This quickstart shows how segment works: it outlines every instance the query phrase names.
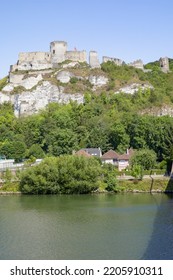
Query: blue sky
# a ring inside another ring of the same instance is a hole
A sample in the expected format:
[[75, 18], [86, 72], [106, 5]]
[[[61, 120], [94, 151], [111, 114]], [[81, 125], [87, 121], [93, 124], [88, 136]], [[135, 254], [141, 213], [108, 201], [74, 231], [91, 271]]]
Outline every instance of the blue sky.
[[172, 34], [173, 22], [173, 0], [78, 0], [1, 0], [1, 9], [0, 24], [1, 28], [0, 61], [0, 78], [6, 76], [9, 70], [9, 66], [17, 61], [19, 52], [40, 51], [49, 51], [49, 42], [56, 40], [63, 40], [68, 42], [68, 49], [87, 50], [85, 51], [95, 50], [99, 53], [100, 62], [103, 55], [119, 58], [129, 62], [141, 58], [145, 63], [156, 60], [163, 56], [173, 57], [173, 38]]

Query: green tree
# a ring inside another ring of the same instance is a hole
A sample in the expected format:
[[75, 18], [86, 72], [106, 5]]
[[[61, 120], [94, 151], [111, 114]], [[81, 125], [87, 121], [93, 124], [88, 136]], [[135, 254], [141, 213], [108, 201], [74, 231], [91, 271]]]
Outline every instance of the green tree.
[[41, 194], [60, 193], [64, 194], [81, 193], [88, 193], [98, 188], [98, 181], [101, 175], [101, 166], [99, 162], [94, 158], [86, 158], [82, 156], [71, 156], [67, 155], [69, 156], [51, 157], [47, 158], [41, 162], [38, 166], [31, 167], [24, 171], [21, 175], [20, 190], [25, 193], [36, 194]]
[[103, 175], [104, 177], [103, 182], [106, 183], [106, 188], [104, 188], [108, 191], [113, 191], [115, 192], [118, 185], [117, 179], [116, 176], [115, 167], [111, 164], [104, 164], [102, 169], [103, 171]]
[[25, 157], [26, 147], [25, 143], [21, 141], [14, 141], [8, 142], [3, 143], [0, 149], [0, 154], [5, 155], [7, 159], [15, 159], [16, 162], [18, 162], [22, 160]]
[[140, 167], [144, 170], [149, 170], [153, 168], [155, 166], [156, 162], [156, 155], [154, 151], [152, 150], [146, 149], [142, 149], [144, 150], [139, 150], [134, 153], [131, 158], [130, 162], [132, 166], [132, 168], [137, 165], [138, 166], [142, 166]]
[[26, 153], [26, 157], [29, 158], [32, 156], [36, 158], [37, 159], [45, 158], [44, 157], [45, 155], [43, 150], [40, 146], [39, 144], [33, 144]]

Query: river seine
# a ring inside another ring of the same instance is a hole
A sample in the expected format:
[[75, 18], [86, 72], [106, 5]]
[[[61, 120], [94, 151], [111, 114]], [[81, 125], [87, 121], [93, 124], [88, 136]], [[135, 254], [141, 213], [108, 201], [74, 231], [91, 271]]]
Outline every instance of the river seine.
[[36, 259], [61, 260], [70, 259], [76, 260], [91, 259], [99, 260], [104, 259], [116, 260], [120, 259], [124, 260], [137, 259], [173, 259], [173, 197], [165, 194], [120, 194], [110, 195], [101, 194], [97, 195], [49, 196], [0, 196], [0, 260]]

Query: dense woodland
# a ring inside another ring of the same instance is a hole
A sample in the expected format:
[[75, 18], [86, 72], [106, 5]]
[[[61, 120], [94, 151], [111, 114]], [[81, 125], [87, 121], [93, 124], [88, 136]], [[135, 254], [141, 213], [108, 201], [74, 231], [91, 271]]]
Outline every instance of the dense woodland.
[[[129, 147], [138, 150], [143, 150], [148, 149], [155, 153], [157, 158], [157, 166], [162, 166], [173, 160], [173, 139], [172, 135], [173, 127], [173, 118], [168, 116], [159, 117], [150, 115], [146, 113], [146, 109], [160, 107], [164, 104], [172, 106], [173, 102], [173, 72], [167, 73], [162, 73], [156, 61], [145, 66], [153, 71], [145, 73], [141, 70], [130, 67], [126, 65], [119, 67], [110, 62], [102, 64], [102, 69], [109, 78], [109, 83], [105, 89], [99, 93], [95, 93], [89, 88], [85, 93], [85, 103], [80, 105], [73, 103], [66, 105], [62, 105], [54, 103], [50, 104], [46, 109], [37, 114], [30, 116], [17, 119], [13, 113], [13, 109], [11, 104], [4, 104], [0, 105], [0, 154], [6, 156], [6, 158], [14, 158], [16, 162], [34, 157], [39, 158], [50, 156], [71, 155], [74, 150], [78, 150], [85, 147], [100, 147], [103, 153], [111, 149], [115, 150], [122, 153]], [[118, 84], [122, 86], [130, 83], [139, 82], [149, 82], [155, 89], [148, 89], [143, 92], [140, 90], [133, 95], [123, 93], [115, 94], [115, 89]], [[172, 60], [170, 60], [170, 68], [172, 68]]]

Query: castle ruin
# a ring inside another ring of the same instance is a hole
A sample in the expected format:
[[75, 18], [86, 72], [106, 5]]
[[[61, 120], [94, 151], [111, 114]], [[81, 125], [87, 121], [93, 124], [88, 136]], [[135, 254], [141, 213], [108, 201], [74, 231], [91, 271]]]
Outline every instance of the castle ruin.
[[139, 59], [135, 61], [128, 64], [130, 66], [134, 67], [138, 69], [142, 69], [143, 70], [144, 69], [143, 62], [141, 59]]
[[117, 58], [107, 57], [109, 56], [103, 56], [103, 63], [105, 63], [109, 61], [113, 62], [114, 63], [118, 66], [121, 66], [126, 63], [122, 60]]
[[67, 43], [64, 41], [54, 41], [50, 43], [50, 52], [25, 52], [19, 53], [17, 64], [11, 66], [10, 71], [11, 72], [15, 71], [16, 70], [42, 70], [46, 69], [55, 68], [57, 67], [59, 63], [61, 63], [66, 60], [69, 60], [77, 62], [87, 62], [87, 60], [86, 51], [77, 51], [76, 49], [73, 51], [67, 51]]
[[[75, 49], [73, 50], [67, 50], [67, 42], [63, 41], [54, 41], [50, 43], [50, 52], [23, 52], [19, 53], [18, 59], [17, 63], [10, 67], [10, 74], [15, 71], [20, 70], [18, 71], [42, 70], [51, 69], [59, 67], [59, 64], [67, 60], [74, 62], [87, 62], [87, 54], [85, 50], [79, 51]], [[90, 51], [89, 56], [89, 64], [91, 68], [100, 68], [100, 63], [98, 57], [97, 51]], [[161, 70], [165, 73], [169, 73], [169, 61], [168, 57], [164, 57], [159, 59]], [[103, 62], [107, 62], [110, 61], [116, 64], [116, 65], [121, 66], [125, 64], [123, 60], [106, 56], [103, 56]], [[140, 69], [144, 71], [150, 71], [145, 69], [143, 63], [141, 59], [140, 59], [126, 65], [128, 65]]]
[[95, 51], [90, 51], [89, 56], [89, 64], [91, 67], [92, 68], [100, 68], [100, 65], [97, 52]]
[[169, 71], [169, 61], [168, 57], [163, 57], [165, 58], [161, 57], [159, 61], [161, 70], [165, 73], [168, 73]]

